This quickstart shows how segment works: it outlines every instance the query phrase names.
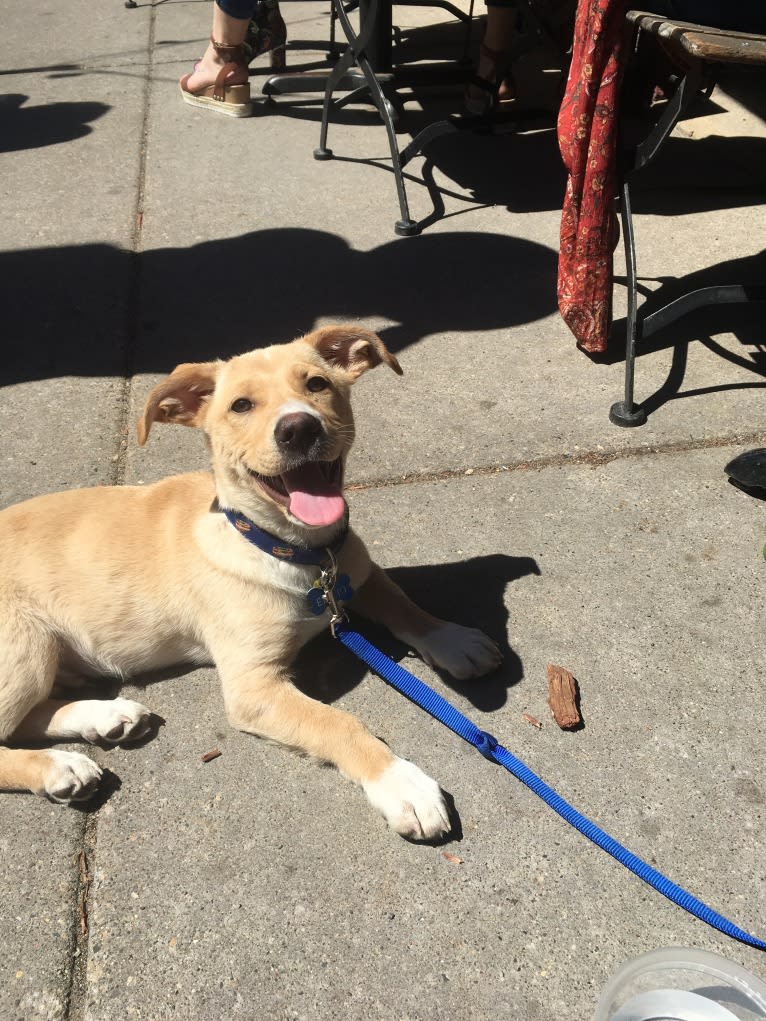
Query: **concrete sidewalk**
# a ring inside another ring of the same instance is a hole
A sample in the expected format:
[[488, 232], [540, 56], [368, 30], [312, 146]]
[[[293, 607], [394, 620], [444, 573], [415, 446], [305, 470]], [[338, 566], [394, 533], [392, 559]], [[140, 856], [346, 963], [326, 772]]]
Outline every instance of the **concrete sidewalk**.
[[[175, 83], [205, 45], [208, 3], [100, 4], [42, 2], [31, 22], [25, 6], [0, 0], [3, 26], [1, 277], [6, 288], [0, 424], [0, 497], [3, 505], [51, 490], [97, 484], [142, 483], [205, 464], [203, 437], [188, 429], [156, 429], [144, 450], [134, 444], [134, 421], [151, 385], [179, 362], [221, 356], [292, 336], [322, 323], [351, 319], [378, 330], [403, 363], [404, 378], [379, 370], [357, 384], [358, 439], [350, 469], [353, 522], [381, 563], [431, 611], [486, 629], [507, 647], [504, 669], [483, 683], [451, 686], [415, 659], [409, 664], [618, 839], [745, 928], [764, 936], [766, 797], [763, 775], [764, 504], [727, 485], [722, 466], [744, 448], [766, 445], [762, 317], [750, 310], [716, 310], [677, 325], [637, 360], [638, 398], [658, 394], [647, 426], [624, 432], [608, 424], [608, 405], [621, 394], [621, 358], [594, 363], [581, 353], [555, 311], [555, 275], [562, 178], [550, 116], [521, 121], [519, 132], [442, 138], [407, 170], [414, 216], [433, 212], [423, 173], [440, 186], [446, 213], [416, 239], [395, 239], [396, 200], [382, 125], [362, 108], [332, 127], [330, 143], [342, 160], [316, 164], [319, 104], [282, 97], [242, 122], [183, 107]], [[228, 728], [214, 670], [181, 671], [160, 683], [127, 688], [165, 719], [156, 737], [141, 747], [92, 752], [116, 779], [97, 807], [82, 813], [19, 794], [0, 797], [0, 1017], [15, 1021], [238, 1018], [577, 1021], [591, 1018], [601, 988], [623, 961], [659, 945], [707, 947], [766, 977], [763, 957], [725, 939], [663, 900], [565, 825], [531, 794], [360, 668], [327, 638], [303, 656], [298, 683], [350, 710], [453, 794], [463, 832], [444, 848], [409, 845], [394, 835], [341, 776]], [[649, 289], [674, 277], [763, 279], [763, 93], [734, 82], [682, 128], [636, 198], [640, 273]], [[548, 718], [545, 667], [551, 661], [571, 668], [580, 681], [585, 728], [565, 734]], [[322, 4], [285, 5], [297, 64], [328, 32]], [[434, 13], [402, 8], [402, 33], [417, 40]], [[695, 167], [694, 188], [671, 187], [678, 167]], [[522, 719], [525, 711], [544, 721], [539, 732]], [[224, 754], [208, 764], [200, 756], [215, 746]]]

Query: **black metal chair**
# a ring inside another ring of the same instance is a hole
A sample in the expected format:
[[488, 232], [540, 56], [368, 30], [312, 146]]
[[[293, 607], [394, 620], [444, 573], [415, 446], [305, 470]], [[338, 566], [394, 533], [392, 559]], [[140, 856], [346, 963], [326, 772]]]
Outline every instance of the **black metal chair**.
[[766, 288], [733, 283], [702, 288], [686, 293], [647, 316], [638, 306], [638, 297], [635, 239], [630, 198], [630, 181], [655, 158], [675, 126], [694, 99], [714, 86], [716, 70], [723, 64], [766, 70], [766, 36], [726, 31], [689, 23], [672, 21], [657, 15], [632, 10], [627, 16], [628, 27], [632, 32], [634, 54], [638, 50], [644, 34], [660, 39], [666, 52], [677, 57], [681, 72], [676, 91], [654, 126], [642, 142], [623, 154], [620, 169], [619, 200], [627, 271], [628, 305], [625, 365], [624, 398], [612, 405], [609, 418], [614, 424], [624, 427], [638, 427], [647, 421], [646, 409], [634, 402], [635, 357], [637, 344], [692, 310], [714, 305], [766, 300]]
[[[428, 129], [417, 138], [418, 146], [412, 143], [400, 152], [397, 144], [395, 125], [398, 116], [391, 98], [398, 88], [404, 86], [453, 84], [466, 81], [471, 73], [470, 50], [474, 0], [470, 0], [469, 10], [465, 12], [447, 0], [394, 0], [397, 5], [434, 7], [446, 10], [466, 26], [461, 55], [455, 59], [424, 64], [392, 66], [392, 0], [331, 0], [332, 8], [331, 19], [330, 48], [337, 50], [335, 40], [336, 22], [340, 24], [347, 43], [329, 74], [282, 74], [269, 77], [262, 88], [265, 95], [324, 92], [324, 99], [320, 143], [313, 153], [316, 160], [330, 160], [334, 154], [326, 145], [330, 113], [354, 102], [372, 101], [387, 131], [401, 215], [395, 226], [396, 234], [411, 235], [421, 232], [418, 224], [410, 218], [402, 170], [427, 139], [452, 128]], [[358, 7], [360, 30], [356, 31], [349, 16]], [[336, 92], [346, 92], [339, 98], [334, 98]]]
[[[360, 12], [360, 32], [355, 31], [348, 16], [348, 6], [341, 0], [332, 0], [334, 12], [348, 41], [348, 46], [326, 82], [319, 146], [313, 151], [316, 160], [331, 160], [335, 153], [326, 145], [331, 112], [365, 97], [373, 101], [386, 128], [396, 186], [400, 215], [394, 226], [395, 233], [404, 237], [419, 234], [422, 228], [410, 215], [402, 169], [435, 138], [454, 131], [475, 129], [477, 118], [449, 118], [432, 123], [415, 136], [403, 149], [399, 149], [395, 131], [396, 113], [389, 97], [400, 86], [463, 84], [471, 77], [472, 67], [469, 57], [470, 31], [473, 14], [473, 0], [466, 15], [445, 0], [440, 0], [432, 5], [443, 7], [466, 21], [467, 29], [462, 58], [453, 62], [392, 66], [391, 0], [358, 0]], [[535, 7], [535, 0], [516, 0], [522, 19], [523, 30], [517, 32], [511, 59], [516, 59], [544, 39], [551, 40], [559, 50], [558, 41]], [[338, 100], [334, 98], [335, 91], [345, 88], [351, 90]], [[398, 2], [420, 6], [424, 0], [394, 0]]]

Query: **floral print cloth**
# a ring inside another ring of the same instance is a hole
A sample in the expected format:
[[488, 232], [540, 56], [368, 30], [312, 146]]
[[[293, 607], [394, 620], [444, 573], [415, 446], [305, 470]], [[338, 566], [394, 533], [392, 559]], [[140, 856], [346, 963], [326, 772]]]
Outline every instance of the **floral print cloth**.
[[614, 204], [616, 181], [615, 167], [618, 99], [622, 68], [621, 55], [624, 34], [627, 0], [578, 0], [572, 59], [566, 91], [558, 116], [558, 137], [560, 150], [568, 175], [562, 214], [558, 276], [558, 302], [561, 315], [577, 339], [578, 345], [588, 352], [602, 352], [605, 348], [611, 324], [612, 257], [617, 231]]

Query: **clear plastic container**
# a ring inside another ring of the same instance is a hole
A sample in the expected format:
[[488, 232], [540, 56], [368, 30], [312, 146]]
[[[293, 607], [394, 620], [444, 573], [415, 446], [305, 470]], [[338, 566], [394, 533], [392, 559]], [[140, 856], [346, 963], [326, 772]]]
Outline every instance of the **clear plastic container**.
[[690, 948], [664, 948], [644, 955], [625, 964], [603, 989], [593, 1021], [766, 1021], [766, 983], [740, 966], [712, 953]]

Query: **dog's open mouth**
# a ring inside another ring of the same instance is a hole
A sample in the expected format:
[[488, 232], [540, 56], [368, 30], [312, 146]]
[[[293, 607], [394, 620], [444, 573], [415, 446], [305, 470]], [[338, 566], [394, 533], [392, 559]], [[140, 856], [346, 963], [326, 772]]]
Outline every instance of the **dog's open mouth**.
[[334, 524], [344, 516], [346, 507], [342, 493], [343, 467], [341, 457], [331, 462], [323, 461], [307, 462], [302, 465], [275, 476], [265, 476], [248, 469], [268, 496], [277, 503], [287, 509], [292, 516], [307, 525], [318, 527]]

